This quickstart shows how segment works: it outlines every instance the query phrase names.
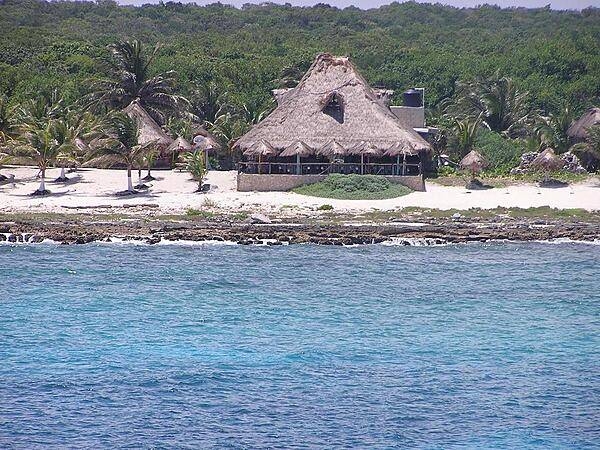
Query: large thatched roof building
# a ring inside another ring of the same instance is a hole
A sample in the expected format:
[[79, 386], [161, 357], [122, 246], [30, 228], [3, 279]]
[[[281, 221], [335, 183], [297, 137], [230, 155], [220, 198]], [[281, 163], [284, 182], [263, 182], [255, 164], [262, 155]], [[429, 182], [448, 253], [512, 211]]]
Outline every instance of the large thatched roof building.
[[371, 151], [375, 148], [383, 155], [391, 149], [413, 155], [430, 150], [430, 145], [410, 127], [401, 122], [392, 112], [381, 95], [371, 88], [347, 57], [336, 57], [329, 54], [319, 54], [296, 88], [277, 92], [278, 106], [270, 115], [237, 141], [235, 146], [243, 151], [247, 151], [263, 142], [281, 152], [300, 143], [310, 148], [316, 153], [334, 143], [352, 154], [360, 153], [364, 149]]

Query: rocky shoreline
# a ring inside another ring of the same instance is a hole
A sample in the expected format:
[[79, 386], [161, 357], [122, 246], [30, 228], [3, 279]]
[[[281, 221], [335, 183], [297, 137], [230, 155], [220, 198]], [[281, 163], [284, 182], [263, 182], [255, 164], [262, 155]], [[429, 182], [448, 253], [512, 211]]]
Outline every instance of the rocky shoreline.
[[424, 245], [451, 243], [484, 242], [496, 240], [527, 241], [566, 239], [577, 241], [600, 241], [600, 225], [595, 223], [555, 220], [551, 221], [521, 220], [516, 222], [441, 220], [429, 219], [425, 221], [376, 224], [371, 223], [343, 224], [278, 223], [264, 224], [249, 223], [197, 222], [192, 223], [129, 221], [79, 221], [66, 219], [62, 221], [43, 223], [35, 221], [15, 222], [0, 222], [0, 241], [37, 243], [49, 240], [64, 244], [85, 244], [94, 242], [129, 241], [141, 242], [152, 245], [165, 241], [171, 242], [178, 241], [223, 241], [246, 245], [278, 245], [308, 243], [322, 245], [353, 245], [374, 244], [392, 241], [407, 245], [417, 241]]

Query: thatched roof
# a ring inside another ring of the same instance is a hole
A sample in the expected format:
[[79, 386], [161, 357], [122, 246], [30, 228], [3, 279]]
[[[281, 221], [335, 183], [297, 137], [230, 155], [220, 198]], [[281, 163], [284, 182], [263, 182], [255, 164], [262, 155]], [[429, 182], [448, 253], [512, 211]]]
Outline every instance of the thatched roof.
[[379, 156], [383, 155], [384, 151], [375, 144], [371, 142], [364, 141], [349, 150], [350, 154], [360, 155]]
[[123, 109], [123, 112], [128, 115], [131, 119], [135, 120], [139, 131], [139, 144], [144, 145], [153, 144], [164, 147], [168, 147], [173, 141], [144, 109], [136, 100]]
[[250, 157], [271, 157], [276, 156], [280, 153], [267, 142], [263, 140], [256, 142], [253, 146], [248, 149], [244, 151], [244, 155]]
[[545, 171], [555, 171], [561, 169], [565, 165], [565, 161], [556, 155], [553, 149], [548, 148], [538, 154], [538, 155], [531, 163], [531, 167]]
[[274, 89], [271, 91], [276, 100], [277, 104], [281, 104], [283, 101], [286, 95], [294, 89], [295, 88], [277, 88], [279, 89]]
[[186, 140], [183, 137], [179, 136], [166, 150], [167, 153], [182, 152], [188, 152], [193, 150], [192, 145]]
[[363, 142], [369, 142], [383, 153], [398, 143], [409, 143], [416, 151], [430, 151], [430, 145], [411, 128], [400, 122], [358, 72], [347, 57], [335, 57], [329, 54], [320, 54], [295, 89], [286, 92], [277, 108], [266, 118], [238, 140], [235, 146], [245, 151], [263, 139], [273, 147], [282, 150], [301, 140], [311, 147], [318, 150], [334, 140], [346, 149], [353, 149]]
[[317, 149], [316, 154], [321, 155], [328, 157], [342, 157], [349, 154], [348, 150], [336, 141], [332, 140], [319, 149]]
[[285, 149], [279, 156], [284, 157], [298, 156], [302, 157], [306, 157], [315, 154], [314, 150], [302, 141], [297, 142], [292, 144]]
[[585, 139], [587, 136], [587, 129], [595, 125], [600, 125], [600, 108], [591, 108], [576, 121], [570, 126], [567, 132], [568, 136], [579, 139]]
[[487, 162], [485, 158], [478, 151], [472, 150], [461, 160], [459, 164], [459, 168], [463, 170], [469, 170], [473, 172], [478, 172], [487, 166]]
[[385, 152], [385, 156], [390, 156], [407, 155], [405, 156], [417, 155], [420, 151], [418, 147], [413, 146], [410, 141], [405, 141], [401, 142], [397, 142]]

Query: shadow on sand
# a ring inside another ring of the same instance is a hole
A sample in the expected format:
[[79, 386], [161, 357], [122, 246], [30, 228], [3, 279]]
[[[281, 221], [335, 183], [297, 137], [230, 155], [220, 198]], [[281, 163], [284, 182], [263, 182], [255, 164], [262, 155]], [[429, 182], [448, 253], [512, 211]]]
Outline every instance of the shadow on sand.
[[154, 198], [158, 196], [152, 193], [148, 190], [142, 191], [137, 190], [131, 191], [125, 190], [121, 191], [111, 194], [105, 195], [105, 197], [126, 199], [131, 198]]
[[486, 190], [493, 189], [493, 186], [484, 184], [480, 180], [474, 179], [473, 179], [466, 184], [465, 188], [468, 190]]
[[59, 185], [71, 185], [77, 183], [90, 183], [90, 181], [83, 181], [83, 177], [80, 175], [76, 175], [71, 177], [67, 177], [64, 179], [57, 178], [57, 179], [50, 181], [46, 182], [49, 183]]
[[542, 188], [556, 189], [560, 188], [564, 188], [569, 186], [569, 183], [554, 179], [549, 179], [547, 180], [543, 180], [539, 182], [539, 187]]

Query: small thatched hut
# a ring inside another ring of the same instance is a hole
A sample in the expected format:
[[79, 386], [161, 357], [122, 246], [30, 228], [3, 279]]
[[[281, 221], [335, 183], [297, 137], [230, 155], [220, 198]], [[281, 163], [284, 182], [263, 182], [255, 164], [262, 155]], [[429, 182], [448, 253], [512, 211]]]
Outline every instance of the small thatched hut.
[[300, 174], [298, 158], [309, 158], [306, 164], [302, 164], [312, 174], [318, 169], [328, 171], [338, 170], [344, 173], [373, 173], [389, 175], [401, 175], [398, 165], [401, 157], [413, 157], [409, 164], [420, 174], [420, 159], [431, 150], [430, 145], [409, 126], [403, 123], [393, 114], [380, 94], [370, 87], [347, 57], [339, 57], [321, 53], [295, 88], [277, 91], [278, 106], [271, 114], [238, 140], [234, 147], [240, 149], [245, 155], [262, 141], [278, 152], [275, 170], [282, 168], [286, 174]]
[[171, 153], [175, 153], [179, 154], [180, 153], [192, 151], [192, 146], [187, 140], [180, 136], [172, 142], [166, 150], [166, 152]]
[[569, 128], [567, 132], [568, 136], [575, 139], [579, 140], [583, 140], [587, 138], [587, 129], [595, 125], [600, 125], [600, 108], [591, 108], [587, 111], [581, 117], [581, 118], [574, 122]]

